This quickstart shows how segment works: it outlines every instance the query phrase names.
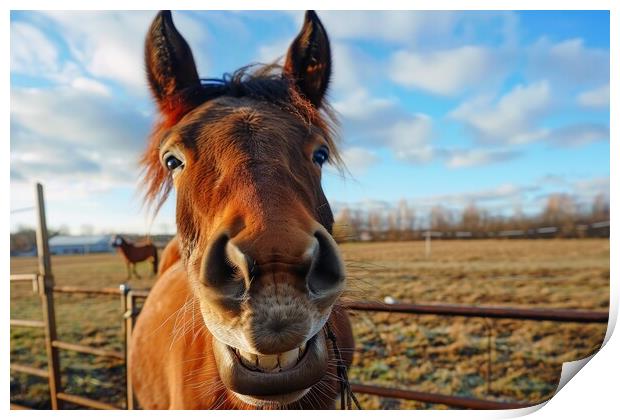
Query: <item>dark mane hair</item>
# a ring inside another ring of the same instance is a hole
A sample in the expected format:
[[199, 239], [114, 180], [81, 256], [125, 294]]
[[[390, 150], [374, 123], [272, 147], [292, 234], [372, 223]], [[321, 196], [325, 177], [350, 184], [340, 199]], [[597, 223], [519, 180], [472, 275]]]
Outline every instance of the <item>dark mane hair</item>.
[[160, 105], [160, 120], [156, 123], [145, 152], [140, 162], [143, 167], [144, 202], [154, 209], [155, 215], [167, 198], [172, 188], [172, 182], [170, 174], [164, 170], [159, 161], [159, 142], [163, 134], [177, 123], [187, 113], [206, 102], [225, 96], [238, 98], [245, 97], [272, 104], [301, 120], [309, 127], [313, 125], [321, 130], [330, 148], [330, 162], [342, 173], [345, 167], [338, 150], [337, 119], [334, 111], [325, 100], [318, 109], [296, 89], [294, 80], [284, 74], [282, 66], [275, 64], [251, 64], [238, 69], [231, 74], [227, 73], [220, 78], [200, 79], [200, 84], [182, 90]]

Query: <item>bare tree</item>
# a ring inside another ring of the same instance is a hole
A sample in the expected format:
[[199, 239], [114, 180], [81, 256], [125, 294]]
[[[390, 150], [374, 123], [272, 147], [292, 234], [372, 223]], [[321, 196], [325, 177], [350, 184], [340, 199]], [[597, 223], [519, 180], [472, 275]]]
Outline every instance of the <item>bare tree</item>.
[[473, 202], [464, 208], [461, 218], [460, 228], [465, 231], [472, 232], [479, 232], [481, 228], [482, 216], [480, 211]]
[[358, 239], [359, 232], [354, 231], [355, 226], [354, 226], [352, 214], [349, 208], [345, 206], [340, 212], [336, 215], [332, 234], [334, 238], [337, 242], [344, 242], [348, 240], [354, 239]]
[[409, 208], [406, 200], [402, 199], [398, 202], [397, 213], [397, 224], [398, 228], [401, 233], [401, 238], [408, 240], [413, 238], [413, 234], [415, 221], [415, 214], [413, 210]]
[[610, 206], [609, 199], [604, 193], [598, 193], [594, 198], [592, 205], [590, 217], [592, 222], [597, 222], [609, 220], [610, 216]]
[[568, 194], [553, 194], [548, 197], [547, 202], [542, 214], [542, 222], [550, 226], [554, 226], [559, 228], [561, 236], [574, 236], [576, 228], [575, 224], [576, 220], [576, 206], [574, 200]]
[[436, 205], [431, 209], [430, 218], [430, 226], [432, 230], [443, 232], [447, 232], [451, 229], [450, 216], [445, 208], [440, 205]]
[[373, 240], [377, 240], [381, 239], [382, 227], [383, 225], [382, 216], [379, 210], [375, 209], [368, 210], [368, 228]]

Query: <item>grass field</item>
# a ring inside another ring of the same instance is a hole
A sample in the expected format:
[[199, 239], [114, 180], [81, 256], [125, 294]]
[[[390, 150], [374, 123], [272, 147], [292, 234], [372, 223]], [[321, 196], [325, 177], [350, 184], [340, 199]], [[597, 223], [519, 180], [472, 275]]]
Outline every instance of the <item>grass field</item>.
[[[354, 313], [352, 317], [356, 339], [356, 354], [350, 374], [352, 381], [423, 391], [510, 401], [538, 402], [549, 398], [555, 391], [563, 362], [583, 358], [598, 349], [605, 335], [606, 325], [504, 320], [389, 314]], [[401, 302], [465, 304], [607, 310], [609, 303], [609, 239], [543, 240], [434, 241], [430, 258], [425, 256], [424, 242], [354, 243], [341, 245], [349, 275], [349, 287], [345, 298], [383, 301], [387, 295]], [[57, 296], [56, 303], [59, 336], [61, 340], [121, 350], [120, 301], [112, 297]], [[68, 392], [123, 405], [123, 365], [102, 358], [61, 351], [63, 386]], [[123, 282], [126, 274], [123, 262], [118, 255], [56, 256], [52, 261], [56, 284], [96, 287], [114, 287]], [[11, 361], [46, 367], [43, 335], [29, 329], [11, 328]], [[50, 406], [46, 381], [11, 372], [11, 402], [42, 408]], [[39, 299], [25, 286], [13, 286], [11, 290], [11, 318], [41, 319]], [[441, 406], [358, 395], [365, 408], [446, 408]], [[11, 259], [11, 274], [36, 271], [36, 260], [31, 258]], [[148, 263], [138, 268], [144, 279], [130, 281], [133, 288], [149, 288], [155, 279], [148, 277]], [[491, 373], [488, 369], [489, 330], [491, 334]]]

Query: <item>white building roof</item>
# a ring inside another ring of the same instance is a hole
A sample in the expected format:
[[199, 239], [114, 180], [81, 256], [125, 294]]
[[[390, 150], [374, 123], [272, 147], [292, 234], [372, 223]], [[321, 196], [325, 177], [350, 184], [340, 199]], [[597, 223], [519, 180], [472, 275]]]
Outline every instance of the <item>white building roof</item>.
[[109, 244], [111, 240], [111, 235], [91, 235], [77, 236], [62, 235], [53, 237], [49, 241], [49, 246], [88, 246], [98, 244]]

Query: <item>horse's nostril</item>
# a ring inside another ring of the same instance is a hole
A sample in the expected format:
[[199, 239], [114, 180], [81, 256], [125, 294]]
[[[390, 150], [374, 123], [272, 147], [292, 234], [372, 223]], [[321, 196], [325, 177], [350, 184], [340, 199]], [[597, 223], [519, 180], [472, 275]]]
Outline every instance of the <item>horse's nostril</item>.
[[237, 297], [242, 295], [245, 290], [245, 278], [244, 274], [247, 268], [244, 262], [244, 256], [230, 241], [228, 235], [224, 233], [215, 239], [210, 246], [207, 252], [206, 257], [203, 263], [203, 282], [207, 285], [221, 294], [230, 297]]
[[310, 269], [307, 276], [307, 280], [308, 286], [311, 292], [318, 295], [322, 295], [336, 293], [341, 291], [344, 283], [345, 276], [343, 264], [336, 245], [334, 241], [327, 232], [322, 229], [315, 232], [315, 237], [318, 242], [318, 252], [316, 252]]

